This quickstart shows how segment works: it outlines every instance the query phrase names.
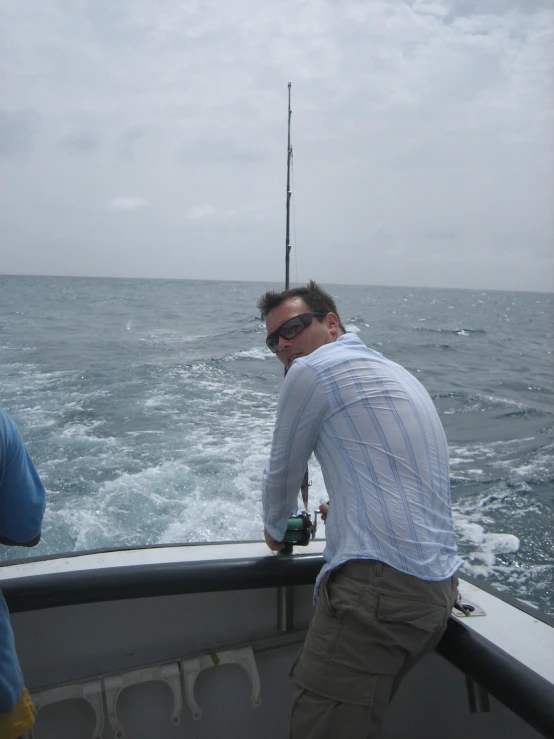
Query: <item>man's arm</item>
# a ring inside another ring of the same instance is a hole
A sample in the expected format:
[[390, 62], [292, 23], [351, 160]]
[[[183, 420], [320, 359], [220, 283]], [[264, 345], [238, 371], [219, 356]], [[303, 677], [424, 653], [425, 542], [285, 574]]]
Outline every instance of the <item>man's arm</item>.
[[0, 543], [11, 546], [34, 546], [40, 541], [42, 520], [44, 512], [46, 495], [44, 487], [14, 421], [3, 411], [0, 414], [0, 505]]
[[25, 542], [19, 542], [11, 540], [7, 537], [0, 536], [0, 544], [8, 546], [17, 546], [32, 547], [36, 546], [39, 542], [42, 534], [38, 534], [35, 538], [29, 541]]
[[275, 549], [271, 542], [275, 544], [282, 542], [287, 526], [288, 518], [297, 512], [298, 495], [309, 457], [314, 449], [321, 425], [328, 412], [328, 406], [326, 394], [320, 378], [314, 369], [299, 362], [294, 362], [284, 382], [277, 408], [277, 416], [273, 436], [270, 458], [263, 476], [263, 519], [266, 541], [271, 549]]

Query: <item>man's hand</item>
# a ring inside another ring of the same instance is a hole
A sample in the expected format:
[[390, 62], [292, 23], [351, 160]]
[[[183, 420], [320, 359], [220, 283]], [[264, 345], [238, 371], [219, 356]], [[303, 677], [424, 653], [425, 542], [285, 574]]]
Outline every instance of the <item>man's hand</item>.
[[325, 522], [327, 517], [329, 508], [329, 504], [327, 503], [321, 503], [319, 507], [321, 514], [322, 521]]
[[270, 550], [275, 551], [279, 551], [283, 549], [284, 545], [282, 542], [278, 542], [274, 539], [270, 535], [264, 527], [264, 535], [265, 541]]

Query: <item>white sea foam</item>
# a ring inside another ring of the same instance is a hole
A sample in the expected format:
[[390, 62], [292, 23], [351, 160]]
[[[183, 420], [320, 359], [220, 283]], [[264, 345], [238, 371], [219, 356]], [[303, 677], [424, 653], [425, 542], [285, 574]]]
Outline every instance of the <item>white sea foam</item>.
[[74, 540], [75, 548], [82, 550], [106, 546], [115, 540], [120, 544], [130, 544], [140, 541], [144, 543], [154, 543], [155, 531], [166, 518], [172, 520], [183, 508], [186, 496], [194, 487], [194, 479], [186, 466], [174, 463], [166, 463], [156, 467], [147, 468], [136, 474], [125, 473], [78, 498], [56, 501], [48, 507], [44, 523], [45, 537], [50, 537], [52, 530], [59, 531], [61, 524], [67, 529], [67, 534]]
[[482, 399], [494, 404], [504, 405], [518, 408], [523, 409], [527, 409], [529, 408], [528, 404], [520, 402], [514, 400], [509, 398], [501, 397], [490, 395], [481, 395], [479, 394], [476, 396]]
[[505, 464], [504, 455], [516, 453], [512, 449], [513, 446], [524, 446], [525, 443], [534, 439], [532, 437], [522, 439], [491, 442], [486, 444], [480, 443], [461, 445], [453, 444], [449, 445], [450, 460], [451, 464], [456, 466], [461, 464], [474, 463], [480, 460], [489, 460], [493, 457], [498, 464]]
[[481, 551], [488, 552], [497, 555], [507, 553], [514, 553], [518, 551], [520, 547], [520, 542], [519, 538], [511, 534], [490, 533], [486, 533], [483, 541], [481, 545]]
[[[57, 513], [55, 525], [56, 529], [64, 523], [73, 537], [74, 548], [81, 551], [98, 547], [106, 546], [105, 542], [113, 541], [115, 537], [124, 535], [121, 526], [115, 525], [111, 516], [109, 520], [103, 519], [97, 511], [66, 506], [61, 508]], [[46, 516], [43, 524], [48, 537], [48, 525], [50, 516]]]
[[542, 480], [551, 479], [553, 474], [553, 457], [554, 445], [550, 445], [549, 447], [545, 447], [532, 461], [526, 464], [510, 468], [511, 475], [528, 480]]
[[182, 333], [163, 329], [159, 329], [150, 333], [146, 336], [140, 337], [138, 341], [155, 345], [176, 345], [190, 343], [200, 341], [209, 337], [209, 334], [199, 334], [195, 333], [189, 335]]
[[183, 541], [203, 542], [210, 541], [237, 540], [260, 540], [262, 536], [261, 515], [261, 506], [259, 502], [246, 506], [242, 503], [227, 501], [218, 502], [215, 506], [212, 501], [192, 497], [187, 503], [179, 517], [169, 523], [159, 537], [157, 543], [171, 543]]
[[470, 543], [474, 548], [469, 550], [466, 554], [466, 564], [474, 564], [475, 560], [482, 563], [480, 567], [485, 565], [489, 573], [496, 564], [498, 555], [518, 552], [520, 545], [520, 539], [511, 533], [498, 533], [486, 531], [483, 525], [462, 516], [459, 512], [455, 512], [454, 520], [457, 533], [462, 542]]
[[76, 422], [68, 423], [61, 431], [60, 435], [63, 440], [76, 440], [111, 445], [119, 443], [114, 437], [108, 437], [96, 436], [93, 432], [93, 430], [101, 427], [105, 424], [101, 421], [91, 421], [85, 424]]
[[253, 348], [233, 353], [225, 357], [225, 361], [233, 361], [239, 359], [247, 358], [263, 360], [274, 359], [275, 355], [267, 348], [255, 347]]
[[518, 468], [513, 468], [511, 471], [512, 473], [522, 477], [528, 477], [532, 475], [536, 470], [541, 468], [535, 463], [533, 464], [523, 465]]
[[148, 409], [156, 408], [157, 409], [162, 409], [170, 407], [174, 404], [174, 393], [161, 391], [159, 390], [152, 391], [144, 401], [144, 407]]
[[462, 538], [474, 544], [481, 544], [484, 540], [485, 535], [483, 526], [465, 519], [458, 514], [455, 518], [455, 527]]

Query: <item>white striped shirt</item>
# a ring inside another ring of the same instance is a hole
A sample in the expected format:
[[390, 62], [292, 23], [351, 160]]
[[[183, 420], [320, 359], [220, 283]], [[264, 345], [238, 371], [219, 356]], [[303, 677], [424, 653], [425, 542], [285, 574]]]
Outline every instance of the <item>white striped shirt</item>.
[[376, 559], [410, 575], [426, 580], [439, 581], [451, 577], [463, 562], [457, 555], [451, 512], [448, 448], [444, 430], [432, 400], [420, 382], [404, 368], [368, 347], [354, 334], [344, 334], [336, 340], [294, 361], [285, 379], [280, 395], [270, 457], [263, 478], [263, 523], [269, 534], [279, 542], [283, 539], [289, 516], [297, 513], [298, 493], [309, 457], [313, 451], [321, 466], [330, 504], [326, 525], [325, 563], [315, 588], [326, 572], [352, 559]]

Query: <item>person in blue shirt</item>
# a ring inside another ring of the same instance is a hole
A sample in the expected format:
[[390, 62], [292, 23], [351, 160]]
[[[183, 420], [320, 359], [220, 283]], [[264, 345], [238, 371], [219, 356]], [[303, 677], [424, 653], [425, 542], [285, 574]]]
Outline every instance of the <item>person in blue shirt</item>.
[[315, 583], [315, 610], [302, 651], [291, 671], [294, 687], [290, 739], [369, 739], [381, 725], [387, 706], [406, 673], [440, 641], [457, 596], [457, 571], [463, 562], [457, 555], [450, 498], [448, 446], [442, 424], [430, 396], [420, 382], [405, 369], [364, 344], [357, 335], [345, 332], [332, 297], [314, 282], [280, 293], [269, 291], [257, 302], [267, 329], [266, 343], [287, 371], [279, 397], [270, 455], [263, 477], [263, 519], [266, 544], [275, 551], [282, 549], [288, 518], [297, 512], [298, 492], [312, 452], [320, 463], [330, 504], [321, 507], [326, 517], [325, 564]]
[[[0, 407], [0, 543], [9, 546], [33, 547], [40, 541], [42, 521], [45, 507], [45, 490], [14, 420]], [[26, 689], [16, 650], [6, 602], [0, 590], [0, 739], [17, 739], [34, 725], [34, 707]]]

